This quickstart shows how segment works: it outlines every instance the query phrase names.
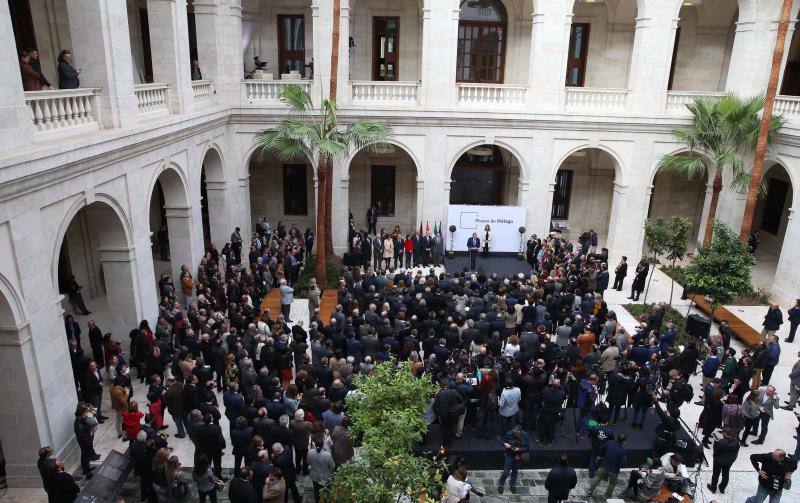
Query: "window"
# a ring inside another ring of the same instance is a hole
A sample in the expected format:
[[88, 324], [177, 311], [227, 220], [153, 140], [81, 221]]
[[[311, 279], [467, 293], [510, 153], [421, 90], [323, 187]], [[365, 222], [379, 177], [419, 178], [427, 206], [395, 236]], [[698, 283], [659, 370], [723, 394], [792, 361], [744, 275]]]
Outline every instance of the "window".
[[371, 171], [371, 204], [377, 209], [380, 216], [395, 216], [395, 166], [377, 165], [373, 165]]
[[285, 215], [308, 215], [307, 194], [307, 166], [303, 164], [290, 164], [283, 166], [283, 183], [284, 211]]
[[587, 58], [590, 24], [586, 23], [573, 23], [571, 29], [567, 66], [566, 85], [574, 87], [583, 87], [585, 78], [586, 58]]
[[303, 77], [305, 66], [304, 37], [304, 17], [301, 15], [278, 15], [278, 22], [279, 50], [279, 62], [278, 71], [281, 73], [288, 73], [293, 70], [299, 72]]
[[768, 185], [767, 195], [764, 199], [764, 206], [760, 228], [765, 231], [774, 235], [778, 234], [787, 194], [789, 190], [789, 183], [783, 180], [771, 178]]
[[374, 33], [373, 44], [373, 80], [378, 81], [394, 81], [398, 80], [399, 69], [398, 44], [399, 38], [398, 33], [399, 25], [399, 21], [397, 17], [375, 17], [373, 21], [373, 29]]
[[681, 27], [678, 27], [676, 31], [674, 43], [669, 76], [668, 81], [668, 85], [667, 90], [672, 90], [673, 86], [673, 82], [678, 52], [680, 36], [681, 32]]
[[569, 218], [569, 212], [571, 189], [573, 174], [573, 170], [559, 170], [557, 174], [551, 215], [551, 219], [556, 220], [565, 220]]
[[467, 0], [462, 3], [459, 18], [457, 61], [457, 80], [461, 82], [471, 82], [502, 83], [504, 76], [504, 59], [506, 20], [505, 10], [500, 2], [495, 0]]

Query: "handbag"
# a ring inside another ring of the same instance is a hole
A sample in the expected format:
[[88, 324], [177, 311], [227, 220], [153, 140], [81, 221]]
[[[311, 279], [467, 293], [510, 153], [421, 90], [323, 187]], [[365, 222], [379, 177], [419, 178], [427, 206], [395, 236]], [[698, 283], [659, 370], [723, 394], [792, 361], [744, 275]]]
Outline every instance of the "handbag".
[[225, 487], [225, 483], [224, 481], [220, 479], [216, 479], [214, 482], [215, 488], [217, 491], [222, 491]]

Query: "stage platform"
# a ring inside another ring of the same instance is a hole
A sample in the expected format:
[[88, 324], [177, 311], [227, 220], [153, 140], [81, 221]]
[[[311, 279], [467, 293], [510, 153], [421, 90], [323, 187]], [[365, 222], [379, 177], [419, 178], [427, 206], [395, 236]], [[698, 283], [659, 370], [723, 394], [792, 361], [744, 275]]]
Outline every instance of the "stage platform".
[[[536, 431], [528, 431], [532, 442], [530, 461], [524, 464], [523, 469], [548, 469], [553, 467], [561, 455], [565, 454], [569, 457], [571, 466], [578, 468], [588, 468], [590, 452], [588, 439], [580, 438], [575, 442], [572, 410], [568, 410], [562, 431], [560, 427], [556, 427], [556, 435], [551, 446], [542, 445], [536, 442], [537, 435]], [[479, 470], [500, 469], [503, 464], [505, 450], [500, 440], [496, 427], [489, 438], [476, 438], [475, 431], [465, 425], [463, 436], [454, 443], [446, 452], [447, 457], [454, 455], [463, 456], [467, 458], [469, 468]], [[629, 422], [620, 421], [614, 428], [617, 435], [624, 434], [626, 438], [625, 447], [627, 451], [627, 469], [642, 466], [647, 458], [653, 455], [652, 446], [655, 436], [654, 431], [660, 420], [653, 413], [648, 415], [643, 429], [633, 429]], [[438, 450], [442, 441], [441, 432], [438, 424], [433, 424], [430, 428], [424, 450], [429, 452]], [[690, 448], [676, 450], [684, 456], [687, 466], [694, 466], [694, 457], [689, 455]], [[695, 445], [688, 432], [682, 427], [677, 438], [688, 441], [689, 446]], [[632, 410], [628, 410], [629, 420], [632, 416]]]
[[[518, 259], [516, 254], [490, 254], [489, 259], [483, 259], [480, 253], [476, 262], [476, 266], [483, 269], [487, 275], [494, 273], [500, 276], [511, 276], [521, 273], [528, 277], [531, 271], [530, 265], [526, 261]], [[465, 268], [469, 268], [469, 258], [465, 252], [457, 252], [453, 258], [444, 260], [444, 265], [448, 272], [460, 272]]]

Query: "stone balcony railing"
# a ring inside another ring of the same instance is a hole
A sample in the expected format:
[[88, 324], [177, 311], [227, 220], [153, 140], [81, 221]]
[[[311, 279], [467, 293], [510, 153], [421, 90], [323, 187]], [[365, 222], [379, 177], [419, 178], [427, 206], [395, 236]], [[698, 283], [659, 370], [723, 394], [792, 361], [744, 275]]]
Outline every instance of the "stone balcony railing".
[[277, 102], [280, 96], [281, 90], [285, 87], [292, 85], [303, 87], [309, 94], [311, 90], [311, 81], [307, 80], [269, 80], [247, 79], [242, 81], [242, 99], [243, 103], [254, 104], [258, 102], [269, 101]]
[[481, 105], [488, 105], [492, 106], [501, 105], [520, 105], [525, 103], [527, 90], [527, 86], [510, 85], [500, 84], [484, 84], [458, 83], [458, 104]]
[[626, 108], [628, 92], [626, 89], [610, 89], [590, 88], [566, 87], [564, 95], [564, 108], [568, 111], [592, 111], [623, 110]]
[[139, 116], [141, 118], [151, 118], [169, 114], [170, 110], [169, 105], [168, 84], [158, 83], [152, 83], [150, 84], [139, 84], [134, 87], [135, 93], [137, 99]]
[[685, 91], [667, 91], [666, 110], [667, 114], [687, 114], [689, 113], [686, 106], [698, 98], [718, 99], [724, 95], [724, 92], [707, 92]]
[[100, 125], [98, 114], [97, 97], [101, 89], [89, 88], [25, 92], [25, 100], [38, 137], [66, 136], [99, 129]]
[[350, 91], [351, 102], [356, 103], [383, 104], [399, 103], [412, 104], [417, 104], [419, 97], [419, 88], [420, 84], [417, 82], [398, 82], [376, 81], [352, 81], [350, 84], [351, 93]]
[[195, 104], [207, 104], [211, 99], [211, 97], [214, 93], [213, 80], [196, 80], [191, 82]]
[[800, 115], [800, 97], [790, 96], [777, 96], [774, 107], [773, 114], [781, 114], [788, 118]]

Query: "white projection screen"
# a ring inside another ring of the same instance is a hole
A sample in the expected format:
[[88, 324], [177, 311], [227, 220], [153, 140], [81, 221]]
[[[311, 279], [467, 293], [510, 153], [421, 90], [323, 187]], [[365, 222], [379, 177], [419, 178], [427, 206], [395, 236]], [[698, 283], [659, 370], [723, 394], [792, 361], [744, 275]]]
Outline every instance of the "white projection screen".
[[[453, 251], [467, 251], [467, 241], [473, 232], [477, 233], [483, 247], [483, 232], [486, 224], [490, 225], [492, 233], [490, 252], [510, 252], [515, 253], [519, 251], [520, 241], [519, 227], [526, 225], [526, 212], [524, 207], [514, 206], [455, 205], [449, 205], [448, 212], [447, 229], [453, 224], [457, 229], [454, 234]], [[450, 250], [450, 234], [448, 230], [446, 242], [447, 249]]]

